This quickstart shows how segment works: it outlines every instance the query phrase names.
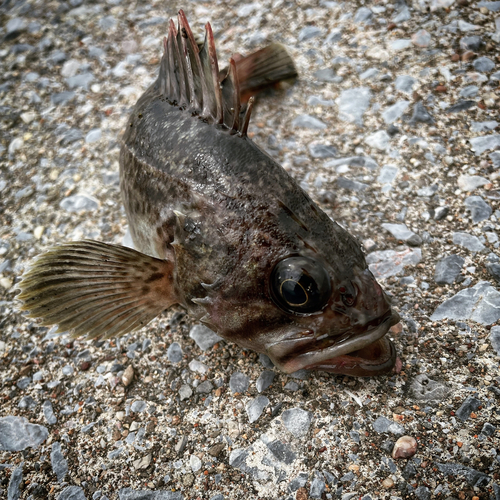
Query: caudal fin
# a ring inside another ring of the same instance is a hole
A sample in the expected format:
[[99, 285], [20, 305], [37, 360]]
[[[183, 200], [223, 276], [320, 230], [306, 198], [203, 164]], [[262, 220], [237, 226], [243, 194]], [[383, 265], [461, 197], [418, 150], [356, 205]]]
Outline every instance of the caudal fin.
[[58, 332], [71, 331], [74, 337], [84, 336], [88, 339], [120, 336], [145, 325], [164, 310], [178, 301], [175, 286], [172, 263], [154, 258], [128, 248], [94, 241], [82, 241], [60, 245], [46, 252], [37, 258], [30, 269], [25, 273], [18, 287], [21, 291], [17, 298], [23, 301], [22, 310], [29, 311], [29, 317], [41, 318], [43, 325], [59, 325]]
[[[239, 89], [241, 102], [247, 102], [250, 97], [266, 89], [275, 87], [282, 82], [287, 81], [291, 81], [298, 76], [293, 60], [284, 46], [278, 43], [274, 43], [244, 57], [240, 57], [232, 56], [235, 61], [237, 77], [239, 82]], [[224, 79], [228, 73], [228, 69], [221, 71], [221, 75], [222, 85], [224, 85]]]

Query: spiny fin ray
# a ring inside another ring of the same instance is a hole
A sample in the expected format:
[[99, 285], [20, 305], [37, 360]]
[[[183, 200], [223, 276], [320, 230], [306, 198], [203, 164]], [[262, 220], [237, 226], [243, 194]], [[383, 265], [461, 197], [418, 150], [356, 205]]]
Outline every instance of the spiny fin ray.
[[[214, 37], [210, 23], [205, 25], [205, 41], [199, 49], [183, 10], [178, 12], [178, 30], [171, 19], [169, 23], [168, 34], [164, 42], [164, 52], [161, 63], [158, 87], [162, 95], [172, 102], [213, 124], [222, 125], [233, 133], [238, 133], [241, 137], [246, 137], [253, 101], [247, 99], [252, 95], [266, 88], [274, 86], [281, 81], [294, 79], [297, 74], [293, 61], [283, 46], [275, 43], [245, 57], [236, 55], [231, 58], [227, 69], [219, 71]], [[245, 116], [241, 119], [242, 102], [248, 102]]]

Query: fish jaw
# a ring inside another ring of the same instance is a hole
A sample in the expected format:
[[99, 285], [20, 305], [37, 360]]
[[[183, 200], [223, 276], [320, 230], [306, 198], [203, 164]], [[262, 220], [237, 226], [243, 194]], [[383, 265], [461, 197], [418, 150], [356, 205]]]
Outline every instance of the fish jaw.
[[[267, 348], [267, 354], [280, 369], [287, 373], [292, 373], [301, 369], [318, 370], [359, 377], [373, 376], [386, 374], [391, 372], [396, 362], [396, 352], [393, 342], [385, 336], [390, 327], [399, 322], [399, 314], [393, 311], [379, 325], [359, 334], [348, 336], [343, 335], [341, 340], [337, 342], [331, 339], [332, 344], [325, 348], [316, 348], [314, 338], [310, 350], [298, 354], [294, 354], [297, 350], [302, 351], [311, 342], [312, 332], [305, 332], [295, 333], [285, 341], [281, 341]], [[309, 342], [305, 341], [309, 336]]]
[[[322, 313], [299, 319], [291, 330], [282, 334], [280, 338], [267, 346], [266, 353], [281, 370], [291, 373], [301, 369], [316, 370], [361, 377], [385, 374], [391, 372], [396, 362], [396, 351], [394, 345], [386, 336], [389, 329], [400, 321], [399, 314], [391, 308], [389, 299], [368, 269], [357, 273], [349, 280], [345, 280], [338, 286], [331, 303]], [[348, 292], [349, 302], [345, 297]]]

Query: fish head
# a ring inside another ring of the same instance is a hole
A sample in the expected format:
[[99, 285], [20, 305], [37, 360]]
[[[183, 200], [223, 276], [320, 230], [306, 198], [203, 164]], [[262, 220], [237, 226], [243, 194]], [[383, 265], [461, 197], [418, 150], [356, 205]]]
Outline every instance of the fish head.
[[390, 372], [395, 365], [396, 353], [393, 343], [385, 336], [390, 327], [399, 322], [399, 315], [391, 307], [389, 299], [368, 268], [353, 267], [339, 279], [327, 264], [316, 257], [296, 255], [281, 259], [274, 267], [269, 280], [269, 291], [275, 305], [289, 315], [289, 324], [281, 329], [266, 347], [266, 353], [281, 370], [290, 373], [300, 369], [319, 370], [356, 376], [371, 376]]
[[[264, 277], [258, 285], [249, 287], [241, 294], [242, 286], [234, 286], [225, 291], [219, 289], [208, 302], [210, 314], [205, 315], [207, 323], [224, 337], [244, 347], [266, 353], [277, 367], [288, 374], [301, 369], [325, 371], [354, 376], [373, 376], [391, 372], [396, 362], [396, 349], [386, 335], [390, 327], [399, 322], [399, 315], [391, 307], [390, 300], [363, 261], [364, 267], [348, 266], [349, 270], [339, 275], [338, 265], [335, 269], [317, 255], [292, 254], [281, 258], [271, 265], [262, 264], [268, 271], [261, 270]], [[242, 265], [240, 279], [230, 281], [242, 283], [249, 280], [248, 268]]]

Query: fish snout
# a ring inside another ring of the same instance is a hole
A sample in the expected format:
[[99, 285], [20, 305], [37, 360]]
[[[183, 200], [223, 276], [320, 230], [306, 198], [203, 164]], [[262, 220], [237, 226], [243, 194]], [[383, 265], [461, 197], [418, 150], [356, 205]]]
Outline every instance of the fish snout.
[[336, 290], [335, 299], [332, 308], [336, 311], [349, 317], [351, 327], [358, 328], [364, 328], [372, 326], [376, 326], [383, 321], [389, 316], [398, 314], [391, 310], [391, 303], [389, 298], [369, 270], [366, 269], [351, 278], [343, 280], [338, 286]]

